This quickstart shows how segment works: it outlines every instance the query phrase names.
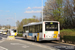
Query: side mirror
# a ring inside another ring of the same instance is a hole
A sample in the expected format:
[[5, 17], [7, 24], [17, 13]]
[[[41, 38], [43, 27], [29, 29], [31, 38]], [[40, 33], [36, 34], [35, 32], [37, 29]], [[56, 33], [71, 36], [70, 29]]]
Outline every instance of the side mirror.
[[26, 31], [26, 33], [29, 33], [29, 31]]

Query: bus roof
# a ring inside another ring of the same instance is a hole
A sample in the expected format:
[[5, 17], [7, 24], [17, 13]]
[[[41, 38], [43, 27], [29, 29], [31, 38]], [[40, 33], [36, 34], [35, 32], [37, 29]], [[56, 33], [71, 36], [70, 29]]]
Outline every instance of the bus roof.
[[42, 24], [42, 22], [34, 22], [36, 23], [31, 23], [24, 25], [23, 26], [23, 27], [33, 25]]
[[41, 22], [35, 22], [29, 23], [25, 25], [23, 25], [23, 27], [28, 26], [34, 25], [41, 24], [44, 22], [59, 22], [57, 21], [45, 21]]

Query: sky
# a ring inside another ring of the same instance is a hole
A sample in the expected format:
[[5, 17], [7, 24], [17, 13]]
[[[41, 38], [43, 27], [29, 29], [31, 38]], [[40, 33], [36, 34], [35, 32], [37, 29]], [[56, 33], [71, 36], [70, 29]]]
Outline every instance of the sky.
[[[42, 0], [0, 0], [0, 25], [9, 25], [10, 23], [11, 26], [15, 26], [15, 21], [19, 20], [20, 21], [25, 18], [32, 18], [33, 16], [34, 15], [38, 17], [40, 17], [42, 9]], [[48, 0], [43, 0], [43, 6], [46, 4], [44, 3]]]

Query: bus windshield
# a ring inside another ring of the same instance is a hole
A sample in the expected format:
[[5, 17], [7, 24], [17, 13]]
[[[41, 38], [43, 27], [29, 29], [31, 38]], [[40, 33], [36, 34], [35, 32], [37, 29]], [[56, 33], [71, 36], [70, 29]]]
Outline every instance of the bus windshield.
[[45, 22], [45, 31], [58, 31], [58, 23], [52, 22]]

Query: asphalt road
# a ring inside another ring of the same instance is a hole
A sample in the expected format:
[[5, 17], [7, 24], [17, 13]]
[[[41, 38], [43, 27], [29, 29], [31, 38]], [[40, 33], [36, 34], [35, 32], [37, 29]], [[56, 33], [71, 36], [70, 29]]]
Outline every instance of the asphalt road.
[[[2, 36], [2, 40], [0, 40], [0, 50], [56, 50], [56, 48], [50, 47], [40, 44], [33, 42], [25, 40], [25, 41], [19, 39], [7, 40], [7, 39], [6, 35], [2, 35], [1, 38]], [[17, 37], [16, 36], [16, 38], [17, 38]]]
[[12, 41], [8, 40], [5, 40], [7, 37], [6, 35], [4, 35], [0, 36], [2, 39], [5, 39], [3, 40], [0, 40], [1, 41], [0, 44], [0, 50], [3, 48], [10, 50], [26, 50], [24, 49], [29, 50], [50, 50], [58, 48], [58, 49], [63, 50], [75, 50], [75, 46], [66, 44], [59, 43], [47, 41], [39, 42], [35, 42], [31, 40], [26, 40], [21, 37], [16, 37], [17, 40], [10, 40]]
[[0, 41], [2, 38], [2, 34], [0, 32]]
[[7, 38], [7, 35], [2, 35], [4, 34], [0, 33], [0, 38], [3, 38], [1, 37], [6, 38]]
[[[29, 43], [27, 42], [24, 43], [16, 40], [12, 41], [14, 40], [10, 41], [5, 41], [1, 43], [0, 42], [0, 47], [1, 49], [0, 50], [5, 48], [5, 50], [50, 50], [52, 48], [46, 48], [39, 46], [36, 44], [32, 45], [34, 44], [29, 44], [30, 42]], [[2, 47], [4, 48], [1, 48]]]
[[4, 35], [0, 33], [0, 40], [4, 39], [2, 38], [7, 38], [7, 35]]
[[61, 50], [75, 50], [75, 46], [66, 44], [59, 43], [47, 41], [39, 42], [35, 42], [31, 40], [26, 40], [21, 37], [16, 37], [16, 39], [23, 40], [24, 41], [28, 41], [40, 44], [45, 45], [51, 47], [57, 48]]

